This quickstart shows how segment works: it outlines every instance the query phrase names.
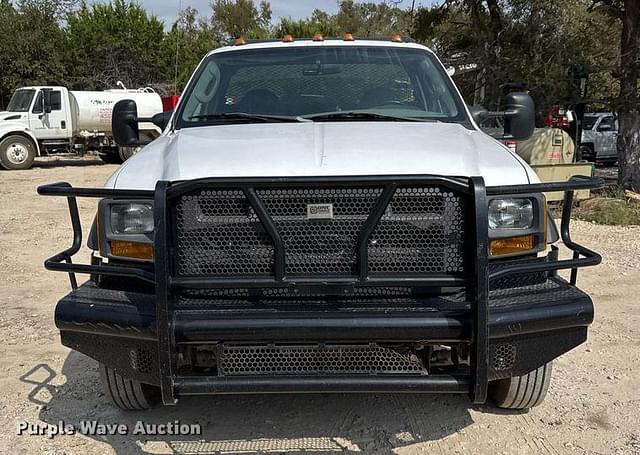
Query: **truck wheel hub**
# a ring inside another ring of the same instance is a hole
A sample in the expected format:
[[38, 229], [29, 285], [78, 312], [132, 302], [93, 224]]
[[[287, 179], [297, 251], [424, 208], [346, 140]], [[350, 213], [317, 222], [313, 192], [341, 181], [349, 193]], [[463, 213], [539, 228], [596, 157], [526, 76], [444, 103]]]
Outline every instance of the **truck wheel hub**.
[[10, 161], [15, 164], [21, 164], [26, 160], [28, 155], [28, 151], [26, 147], [22, 144], [18, 143], [14, 143], [9, 146], [7, 156]]

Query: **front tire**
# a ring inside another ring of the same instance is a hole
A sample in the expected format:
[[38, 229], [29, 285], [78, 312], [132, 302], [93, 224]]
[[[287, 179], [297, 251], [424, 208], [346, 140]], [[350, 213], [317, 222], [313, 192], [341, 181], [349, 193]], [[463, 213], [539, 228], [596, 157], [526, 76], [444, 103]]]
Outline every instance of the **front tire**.
[[489, 395], [497, 407], [507, 409], [521, 410], [531, 408], [537, 406], [543, 402], [545, 398], [550, 384], [550, 380], [552, 372], [552, 361], [541, 367], [522, 376], [517, 376], [496, 381], [489, 383]]
[[4, 138], [0, 143], [0, 165], [7, 170], [22, 170], [29, 169], [33, 164], [36, 154], [35, 144], [29, 139], [23, 136], [17, 135], [11, 135]]
[[138, 381], [126, 378], [122, 376], [114, 370], [100, 364], [100, 374], [103, 385], [104, 391], [107, 396], [114, 405], [120, 409], [128, 411], [135, 410], [147, 410], [152, 408], [160, 402], [160, 391], [158, 387], [142, 383]]

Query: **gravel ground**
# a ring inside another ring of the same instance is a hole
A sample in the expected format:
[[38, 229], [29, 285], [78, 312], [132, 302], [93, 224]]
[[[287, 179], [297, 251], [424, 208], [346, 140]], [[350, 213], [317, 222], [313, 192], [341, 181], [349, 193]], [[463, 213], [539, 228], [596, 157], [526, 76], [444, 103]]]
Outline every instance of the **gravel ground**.
[[[640, 318], [635, 307], [640, 289], [640, 227], [618, 228], [579, 222], [572, 224], [574, 238], [602, 252], [603, 265], [580, 273], [579, 284], [594, 297], [597, 314], [587, 342], [556, 361], [550, 392], [544, 405], [527, 412], [506, 412], [471, 404], [466, 397], [419, 395], [326, 395], [222, 397], [182, 400], [178, 406], [141, 413], [122, 413], [108, 405], [100, 389], [96, 362], [61, 346], [53, 321], [54, 303], [69, 289], [65, 275], [43, 271], [44, 257], [69, 245], [70, 233], [64, 199], [39, 197], [34, 193], [38, 184], [64, 180], [80, 186], [100, 186], [116, 166], [101, 165], [97, 160], [45, 160], [29, 171], [0, 172], [0, 300], [0, 328], [4, 342], [0, 347], [0, 423], [0, 453], [82, 454], [247, 453], [301, 453], [357, 452], [370, 454], [473, 453], [499, 454], [526, 453], [563, 453], [640, 454], [640, 389], [636, 383], [640, 372]], [[201, 436], [61, 435], [51, 439], [40, 435], [17, 435], [16, 427], [21, 420], [36, 425], [76, 424], [89, 419], [132, 425], [137, 421], [161, 424], [179, 419], [182, 423], [202, 424]], [[90, 222], [96, 201], [84, 200], [80, 204], [86, 224]]]

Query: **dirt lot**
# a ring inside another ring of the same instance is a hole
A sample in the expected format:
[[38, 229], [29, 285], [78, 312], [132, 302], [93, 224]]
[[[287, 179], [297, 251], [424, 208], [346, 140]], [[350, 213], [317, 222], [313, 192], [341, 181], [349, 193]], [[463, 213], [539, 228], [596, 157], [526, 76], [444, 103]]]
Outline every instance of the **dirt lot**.
[[[341, 452], [417, 454], [422, 453], [565, 453], [640, 454], [640, 316], [636, 306], [640, 292], [640, 228], [604, 227], [578, 222], [574, 226], [574, 238], [600, 250], [605, 258], [602, 266], [582, 272], [578, 283], [594, 297], [597, 313], [588, 342], [556, 361], [551, 390], [544, 405], [528, 412], [499, 412], [487, 406], [473, 406], [466, 397], [419, 395], [327, 395], [223, 397], [183, 400], [177, 407], [124, 415], [107, 404], [101, 391], [96, 362], [61, 346], [52, 320], [55, 301], [69, 289], [65, 275], [45, 271], [42, 266], [45, 256], [70, 244], [70, 230], [63, 199], [37, 197], [35, 187], [45, 182], [66, 181], [82, 186], [100, 186], [116, 167], [89, 160], [47, 161], [28, 171], [0, 173], [0, 329], [3, 342], [0, 346], [0, 453], [86, 454], [91, 453], [308, 453]], [[96, 436], [64, 435], [55, 437], [16, 435], [19, 420], [41, 425], [75, 424], [88, 419], [133, 425], [137, 422], [164, 424], [175, 421], [202, 424], [201, 436]], [[96, 201], [82, 200], [85, 222], [90, 222]]]

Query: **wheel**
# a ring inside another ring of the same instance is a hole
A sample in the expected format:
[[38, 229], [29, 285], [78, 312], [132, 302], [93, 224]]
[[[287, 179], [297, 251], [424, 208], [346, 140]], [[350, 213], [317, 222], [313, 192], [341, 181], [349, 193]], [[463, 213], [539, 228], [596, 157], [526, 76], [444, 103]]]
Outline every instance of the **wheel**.
[[119, 147], [118, 150], [118, 154], [121, 161], [122, 162], [123, 162], [130, 158], [138, 152], [141, 148], [142, 147]]
[[590, 145], [580, 145], [578, 148], [576, 155], [576, 161], [589, 160], [595, 160], [595, 154], [592, 146]]
[[34, 143], [29, 139], [23, 136], [17, 135], [9, 135], [0, 142], [0, 165], [6, 169], [11, 170], [20, 170], [29, 169], [32, 165], [36, 155], [36, 149]]
[[550, 384], [550, 380], [552, 372], [552, 361], [543, 366], [522, 376], [513, 377], [491, 382], [489, 385], [489, 395], [497, 407], [507, 409], [526, 409], [534, 407], [542, 403], [545, 397]]
[[160, 391], [158, 387], [142, 383], [138, 381], [126, 378], [122, 376], [113, 370], [101, 364], [100, 367], [100, 373], [105, 393], [115, 406], [123, 410], [145, 410], [150, 409], [160, 402]]
[[123, 161], [119, 154], [120, 153], [102, 153], [98, 155], [102, 161], [107, 164], [122, 164]]

